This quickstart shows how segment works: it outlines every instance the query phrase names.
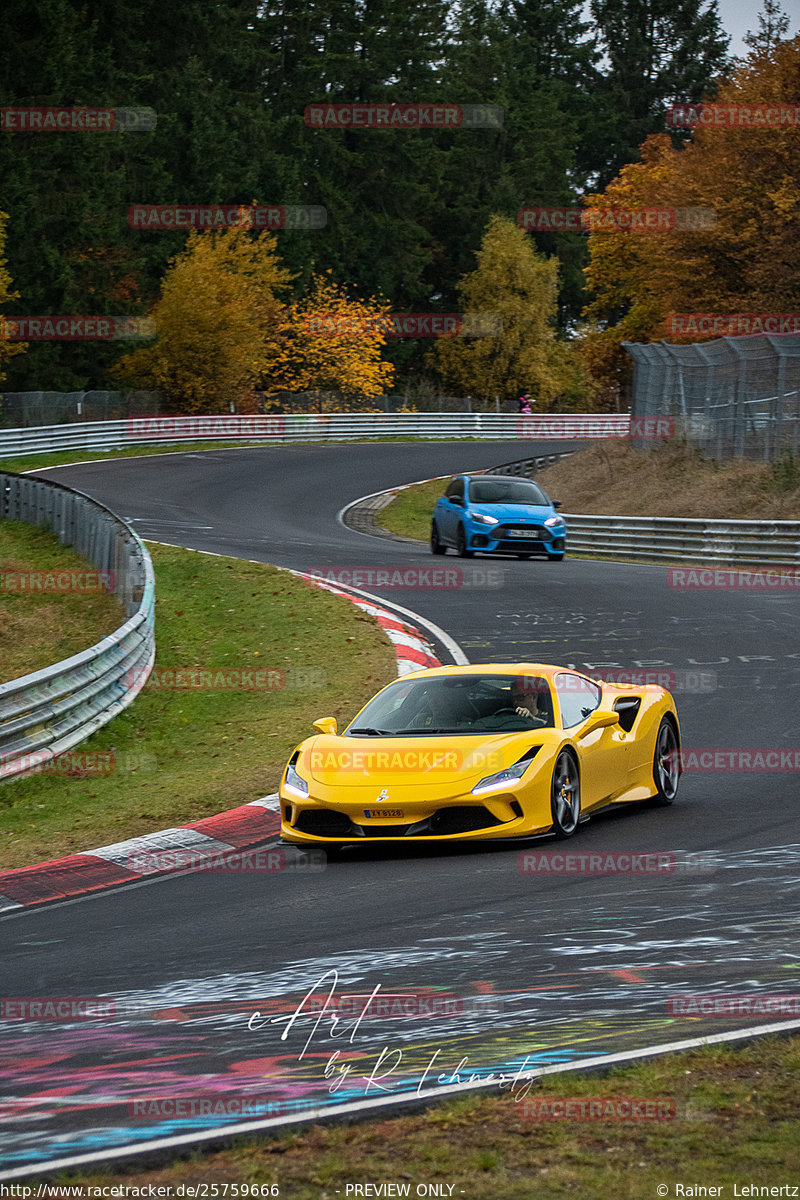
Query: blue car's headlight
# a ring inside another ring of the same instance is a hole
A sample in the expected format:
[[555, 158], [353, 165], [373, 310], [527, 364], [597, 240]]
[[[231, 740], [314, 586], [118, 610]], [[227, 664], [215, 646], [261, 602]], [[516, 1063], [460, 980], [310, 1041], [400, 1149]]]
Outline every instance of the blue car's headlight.
[[494, 791], [507, 789], [517, 783], [531, 763], [540, 748], [538, 746], [533, 748], [514, 765], [488, 776], [481, 780], [471, 790], [471, 794], [478, 795]]
[[499, 518], [484, 514], [472, 512], [469, 515], [471, 519], [484, 524], [491, 525], [499, 523]]
[[286, 791], [302, 799], [308, 798], [309, 794], [308, 785], [297, 772], [292, 761], [287, 766], [284, 781], [284, 786]]
[[564, 520], [559, 516], [551, 516], [544, 520], [544, 525], [548, 527], [558, 527], [564, 525]]

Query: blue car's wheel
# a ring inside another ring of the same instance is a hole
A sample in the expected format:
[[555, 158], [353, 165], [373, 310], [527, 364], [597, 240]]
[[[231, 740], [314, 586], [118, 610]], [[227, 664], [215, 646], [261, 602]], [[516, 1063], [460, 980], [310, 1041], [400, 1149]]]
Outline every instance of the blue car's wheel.
[[564, 553], [563, 552], [559, 554], [547, 554], [548, 561], [554, 562], [558, 562], [562, 561], [564, 557]]
[[432, 521], [430, 541], [431, 552], [435, 555], [445, 555], [447, 547], [440, 541], [436, 520]]
[[457, 552], [460, 557], [465, 558], [471, 558], [475, 552], [467, 548], [465, 531], [463, 525], [459, 524], [457, 535]]

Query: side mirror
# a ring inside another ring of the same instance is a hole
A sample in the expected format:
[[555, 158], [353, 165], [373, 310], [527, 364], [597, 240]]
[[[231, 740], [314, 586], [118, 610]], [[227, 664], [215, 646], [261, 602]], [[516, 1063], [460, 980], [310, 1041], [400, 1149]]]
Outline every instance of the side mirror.
[[619, 714], [616, 712], [611, 712], [607, 710], [597, 709], [587, 717], [578, 735], [580, 739], [600, 729], [610, 727], [619, 723]]
[[455, 496], [450, 498], [450, 502], [455, 505], [459, 506], [463, 506], [464, 502], [460, 497]]
[[556, 509], [558, 509], [562, 507], [562, 502], [557, 500], [553, 500], [552, 502], [551, 500], [552, 506]]
[[337, 733], [337, 722], [335, 717], [323, 717], [313, 722], [313, 727], [317, 729], [323, 734], [334, 735]]

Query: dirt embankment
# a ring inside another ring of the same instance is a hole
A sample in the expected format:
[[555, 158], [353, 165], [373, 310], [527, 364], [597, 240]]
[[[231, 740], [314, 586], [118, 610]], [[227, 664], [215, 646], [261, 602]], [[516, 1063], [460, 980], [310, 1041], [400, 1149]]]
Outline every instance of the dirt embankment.
[[800, 462], [787, 455], [774, 465], [738, 460], [717, 463], [684, 446], [666, 444], [650, 451], [638, 451], [625, 441], [603, 441], [541, 471], [536, 476], [552, 498], [562, 501], [563, 512], [638, 516], [709, 517], [723, 518], [800, 520]]

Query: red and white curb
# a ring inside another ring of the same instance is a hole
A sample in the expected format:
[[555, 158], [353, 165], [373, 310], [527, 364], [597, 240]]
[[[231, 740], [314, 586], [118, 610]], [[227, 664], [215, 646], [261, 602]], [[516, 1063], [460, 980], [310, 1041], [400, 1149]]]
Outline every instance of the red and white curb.
[[[159, 831], [56, 860], [0, 873], [0, 913], [89, 894], [156, 875], [166, 875], [201, 868], [203, 861], [225, 860], [232, 855], [240, 859], [239, 852], [277, 835], [280, 827], [279, 796], [273, 794], [191, 824]], [[396, 613], [307, 575], [292, 571], [297, 575], [348, 599], [378, 622], [393, 643], [399, 676], [428, 667], [442, 666], [431, 646], [414, 626], [400, 619]], [[174, 866], [157, 866], [159, 859], [163, 864], [174, 862]]]
[[376, 620], [393, 644], [396, 658], [399, 676], [426, 668], [438, 667], [443, 664], [436, 656], [430, 643], [425, 639], [417, 628], [404, 621], [395, 613], [373, 602], [355, 596], [311, 575], [302, 574], [303, 578], [330, 592], [344, 597]]

